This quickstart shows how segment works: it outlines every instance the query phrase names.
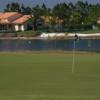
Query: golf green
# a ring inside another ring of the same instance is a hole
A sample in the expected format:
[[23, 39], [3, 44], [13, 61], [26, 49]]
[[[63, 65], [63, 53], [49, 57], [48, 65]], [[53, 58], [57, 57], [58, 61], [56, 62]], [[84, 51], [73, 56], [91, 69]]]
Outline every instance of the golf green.
[[100, 98], [100, 54], [98, 53], [76, 53], [75, 56], [74, 71], [72, 74], [72, 59], [73, 57], [72, 52], [12, 52], [14, 53], [8, 52], [1, 52], [0, 55], [0, 100], [99, 100]]

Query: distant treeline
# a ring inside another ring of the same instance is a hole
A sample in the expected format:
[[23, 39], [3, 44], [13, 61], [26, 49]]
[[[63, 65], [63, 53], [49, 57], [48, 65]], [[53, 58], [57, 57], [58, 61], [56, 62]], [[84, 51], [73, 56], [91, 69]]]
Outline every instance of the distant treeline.
[[[98, 17], [99, 19], [100, 17], [100, 5], [99, 3], [95, 4], [91, 4], [86, 1], [86, 2], [81, 1], [77, 1], [74, 5], [72, 2], [68, 3], [61, 3], [57, 4], [52, 8], [48, 8], [44, 3], [42, 6], [38, 5], [32, 7], [28, 6], [23, 5], [25, 4], [20, 4], [16, 2], [14, 2], [7, 4], [4, 10], [4, 12], [19, 12], [25, 14], [29, 14], [33, 15], [33, 17], [31, 21], [33, 21], [35, 31], [36, 30], [41, 29], [49, 29], [47, 30], [53, 29], [51, 30], [56, 29], [58, 29], [58, 31], [62, 31], [64, 29], [69, 29], [67, 30], [74, 29], [85, 29], [83, 28], [87, 29], [92, 28], [92, 26], [97, 24]], [[42, 25], [42, 28], [41, 27]]]

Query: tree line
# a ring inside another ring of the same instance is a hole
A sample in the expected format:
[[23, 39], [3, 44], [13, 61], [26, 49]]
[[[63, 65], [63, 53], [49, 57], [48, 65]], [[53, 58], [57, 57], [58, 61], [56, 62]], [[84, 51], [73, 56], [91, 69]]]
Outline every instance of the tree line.
[[[33, 21], [35, 31], [36, 30], [38, 30], [38, 26], [42, 24], [43, 28], [50, 29], [51, 27], [51, 29], [55, 28], [51, 26], [57, 25], [56, 26], [58, 30], [59, 28], [61, 32], [64, 29], [83, 29], [83, 28], [87, 29], [92, 28], [92, 25], [96, 25], [97, 24], [96, 22], [99, 17], [100, 19], [100, 5], [99, 3], [95, 4], [91, 4], [86, 1], [86, 2], [81, 1], [77, 1], [74, 5], [72, 2], [68, 3], [62, 3], [56, 4], [53, 8], [49, 8], [44, 4], [41, 5], [43, 6], [37, 5], [33, 7], [23, 5], [25, 4], [20, 4], [16, 2], [14, 2], [7, 4], [4, 10], [4, 12], [19, 12], [23, 14], [29, 14], [33, 15], [33, 17], [31, 21]], [[41, 17], [41, 16], [48, 17], [49, 21], [50, 19], [49, 23], [45, 23], [45, 22]]]

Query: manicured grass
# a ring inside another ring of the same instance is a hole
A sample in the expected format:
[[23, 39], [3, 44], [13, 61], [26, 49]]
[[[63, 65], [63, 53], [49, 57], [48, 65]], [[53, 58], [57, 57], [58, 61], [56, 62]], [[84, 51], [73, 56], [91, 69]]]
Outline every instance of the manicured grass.
[[31, 37], [37, 34], [35, 31], [31, 30], [27, 31], [19, 32], [16, 32], [17, 36], [19, 36], [24, 37], [22, 36], [27, 37]]
[[0, 100], [99, 100], [100, 98], [100, 54], [92, 53], [80, 53], [76, 54], [75, 61], [75, 69], [73, 74], [72, 71], [72, 53], [60, 52], [21, 52], [13, 53], [7, 52], [4, 52], [0, 53]]
[[72, 31], [72, 33], [78, 32], [77, 33], [89, 34], [96, 33], [100, 33], [100, 28], [97, 29], [86, 30], [82, 30], [78, 31], [78, 30], [76, 31]]
[[86, 32], [86, 34], [93, 33], [100, 33], [100, 28], [98, 29], [97, 29], [85, 31], [81, 32], [85, 34]]

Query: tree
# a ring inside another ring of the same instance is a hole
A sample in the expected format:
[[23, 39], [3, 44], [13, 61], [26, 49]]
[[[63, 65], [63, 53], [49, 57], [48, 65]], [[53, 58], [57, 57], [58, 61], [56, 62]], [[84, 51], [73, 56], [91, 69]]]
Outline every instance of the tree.
[[61, 4], [56, 4], [58, 5], [54, 6], [52, 13], [53, 13], [53, 16], [58, 17], [58, 20], [63, 20], [63, 23], [62, 23], [65, 27], [65, 23], [66, 25], [69, 21], [70, 13], [69, 6], [65, 3], [59, 3]]
[[32, 8], [32, 12], [33, 18], [32, 18], [34, 26], [34, 30], [37, 30], [38, 28], [37, 24], [40, 18], [41, 20], [41, 16], [44, 14], [42, 14], [42, 10], [40, 6], [38, 5], [36, 5], [36, 6]]
[[21, 10], [20, 5], [16, 2], [12, 2], [11, 4], [7, 4], [5, 10], [4, 8], [4, 12], [21, 12]]
[[51, 9], [46, 7], [46, 6], [43, 2], [42, 8], [41, 6], [42, 11], [42, 15], [45, 16], [49, 16], [50, 14]]
[[97, 20], [100, 16], [100, 9], [98, 5], [90, 4], [88, 6], [88, 14], [86, 18], [85, 23], [89, 24], [93, 24], [96, 23]]
[[82, 19], [80, 18], [82, 18], [81, 13], [77, 12], [73, 12], [73, 13], [70, 17], [70, 21], [71, 25], [77, 25], [81, 24], [82, 20], [81, 22]]
[[28, 6], [25, 7], [22, 3], [21, 9], [21, 13], [26, 14], [27, 15], [32, 13], [32, 9]]
[[80, 14], [80, 23], [79, 24], [85, 23], [84, 22], [84, 21], [88, 14], [88, 3], [86, 1], [85, 3], [82, 1], [78, 1], [75, 6], [76, 6], [76, 12]]

